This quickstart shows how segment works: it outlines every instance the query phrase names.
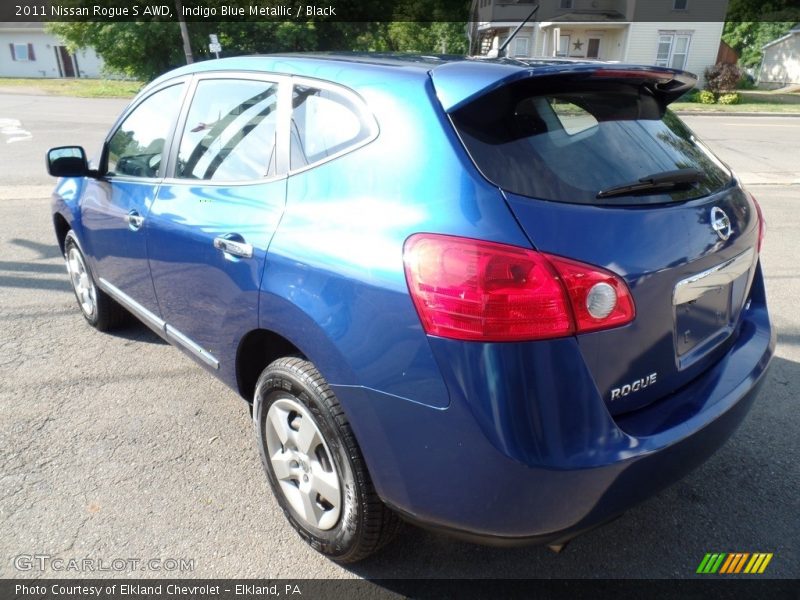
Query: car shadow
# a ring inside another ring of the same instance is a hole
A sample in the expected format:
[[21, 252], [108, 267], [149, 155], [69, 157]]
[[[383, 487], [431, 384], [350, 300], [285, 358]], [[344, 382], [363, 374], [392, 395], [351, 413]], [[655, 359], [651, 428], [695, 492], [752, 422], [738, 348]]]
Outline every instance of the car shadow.
[[[8, 241], [14, 245], [36, 254], [36, 256], [27, 260], [11, 261], [0, 261], [0, 288], [10, 288], [33, 289], [52, 291], [71, 291], [71, 289], [63, 262], [56, 262], [51, 259], [61, 259], [61, 252], [56, 244], [47, 244], [19, 238], [14, 238]], [[55, 277], [47, 277], [51, 275]]]
[[60, 248], [55, 243], [51, 244], [45, 244], [29, 240], [17, 238], [9, 240], [10, 243], [34, 252], [38, 255], [35, 260], [41, 260], [53, 258], [60, 258], [62, 255]]
[[[9, 241], [15, 245], [36, 253], [38, 256], [27, 260], [13, 261], [0, 261], [0, 288], [17, 288], [65, 292], [71, 295], [72, 290], [59, 247], [54, 244], [45, 244], [15, 237]], [[127, 340], [153, 344], [168, 344], [164, 340], [132, 315], [122, 327], [110, 333], [115, 336]], [[76, 315], [80, 310], [75, 306]]]
[[[793, 435], [798, 431], [797, 384], [800, 380], [800, 363], [776, 356], [756, 402], [742, 425], [716, 454], [688, 476], [617, 519], [571, 541], [559, 555], [542, 546], [502, 548], [470, 544], [406, 525], [396, 540], [371, 558], [346, 568], [367, 579], [406, 578], [678, 578], [693, 577], [706, 552], [775, 552], [775, 557], [769, 568], [771, 578], [800, 576], [800, 524], [796, 491], [800, 488], [800, 449]], [[403, 582], [379, 581], [374, 582], [400, 594], [409, 591]], [[800, 335], [791, 335], [792, 343], [800, 344]]]
[[71, 288], [65, 274], [64, 276], [57, 278], [29, 277], [0, 275], [0, 288], [11, 288], [34, 289], [71, 292]]

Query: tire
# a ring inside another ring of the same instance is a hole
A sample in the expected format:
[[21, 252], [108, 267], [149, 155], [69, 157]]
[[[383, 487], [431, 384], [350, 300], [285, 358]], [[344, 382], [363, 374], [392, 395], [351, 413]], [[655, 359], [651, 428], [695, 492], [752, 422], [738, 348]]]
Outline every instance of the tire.
[[128, 322], [129, 315], [126, 310], [99, 288], [73, 231], [69, 231], [65, 237], [64, 248], [64, 256], [72, 288], [82, 314], [89, 324], [100, 331], [110, 331]]
[[273, 492], [289, 522], [306, 542], [319, 552], [339, 563], [351, 563], [364, 559], [392, 540], [400, 528], [400, 520], [377, 496], [360, 450], [338, 400], [314, 366], [301, 358], [290, 357], [276, 360], [265, 369], [258, 380], [254, 397], [253, 418], [261, 459]]

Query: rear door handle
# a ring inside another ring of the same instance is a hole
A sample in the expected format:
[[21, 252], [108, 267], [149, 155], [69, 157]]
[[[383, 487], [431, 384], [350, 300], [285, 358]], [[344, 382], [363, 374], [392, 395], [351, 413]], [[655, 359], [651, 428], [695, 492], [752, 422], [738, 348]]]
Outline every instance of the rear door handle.
[[229, 234], [229, 236], [214, 237], [213, 244], [215, 248], [221, 250], [226, 254], [242, 258], [251, 258], [253, 255], [253, 246], [250, 244], [243, 241], [237, 241], [229, 238], [235, 234]]
[[131, 210], [125, 217], [125, 221], [129, 227], [132, 231], [136, 231], [140, 229], [144, 221], [144, 217], [143, 217], [135, 210]]

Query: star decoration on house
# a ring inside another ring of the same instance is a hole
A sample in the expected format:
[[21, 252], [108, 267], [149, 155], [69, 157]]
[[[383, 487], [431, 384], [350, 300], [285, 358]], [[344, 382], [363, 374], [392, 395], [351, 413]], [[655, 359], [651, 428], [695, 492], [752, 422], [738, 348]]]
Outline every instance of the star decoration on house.
[[581, 50], [583, 45], [583, 42], [579, 40], [575, 42], [574, 42], [573, 46], [575, 50]]

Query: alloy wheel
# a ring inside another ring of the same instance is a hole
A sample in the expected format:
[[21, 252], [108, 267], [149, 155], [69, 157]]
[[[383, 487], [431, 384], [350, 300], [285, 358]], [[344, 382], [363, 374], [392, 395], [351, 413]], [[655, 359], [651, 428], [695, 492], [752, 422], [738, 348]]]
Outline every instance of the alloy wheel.
[[281, 398], [272, 403], [268, 411], [266, 427], [266, 442], [270, 462], [281, 491], [294, 511], [306, 524], [321, 530], [329, 530], [336, 526], [340, 516], [342, 503], [340, 478], [338, 474], [329, 449], [316, 422], [306, 407], [293, 399]]
[[81, 253], [74, 247], [69, 249], [66, 260], [67, 270], [74, 290], [82, 310], [87, 317], [91, 317], [95, 314], [97, 303], [97, 294], [96, 290]]

